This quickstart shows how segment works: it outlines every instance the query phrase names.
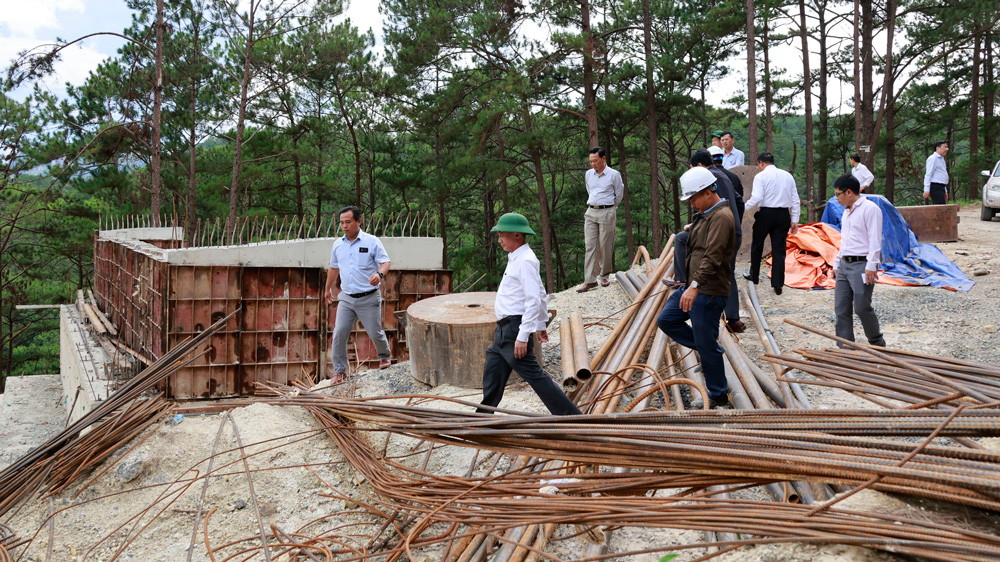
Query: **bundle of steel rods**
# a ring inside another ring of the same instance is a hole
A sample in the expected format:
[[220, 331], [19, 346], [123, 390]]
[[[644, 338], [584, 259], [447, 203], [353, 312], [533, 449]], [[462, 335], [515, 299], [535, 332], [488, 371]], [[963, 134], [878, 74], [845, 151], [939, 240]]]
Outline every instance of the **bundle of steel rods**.
[[[583, 526], [634, 526], [702, 530], [729, 536], [740, 533], [739, 540], [716, 542], [720, 547], [779, 542], [853, 544], [938, 560], [995, 560], [1000, 554], [1000, 541], [995, 536], [895, 515], [881, 515], [831, 507], [816, 509], [801, 505], [726, 499], [686, 491], [670, 496], [648, 496], [644, 492], [689, 486], [705, 488], [707, 483], [726, 484], [719, 476], [673, 475], [650, 472], [628, 473], [579, 473], [567, 478], [562, 467], [536, 470], [526, 466], [497, 476], [470, 477], [438, 476], [384, 459], [369, 446], [355, 424], [344, 421], [345, 413], [371, 424], [373, 418], [395, 417], [414, 435], [413, 427], [425, 422], [419, 408], [379, 404], [377, 400], [351, 401], [279, 390], [290, 401], [314, 412], [351, 463], [367, 478], [375, 490], [373, 512], [404, 514], [392, 516], [396, 523], [381, 528], [397, 532], [397, 542], [387, 541], [387, 548], [355, 555], [353, 561], [381, 557], [393, 561], [418, 548], [444, 543], [458, 543], [441, 560], [460, 560], [470, 550], [486, 553], [482, 546], [496, 540], [514, 550], [526, 546], [531, 553], [540, 536], [555, 524], [575, 524]], [[424, 409], [429, 425], [441, 426], [452, 415], [483, 426], [524, 431], [536, 425], [539, 430], [555, 420], [546, 416], [489, 421], [489, 416]], [[604, 462], [622, 447], [615, 441], [606, 450], [593, 450], [594, 462]], [[583, 416], [580, 424], [569, 423], [574, 432], [589, 433], [590, 426], [582, 421], [598, 417]], [[327, 540], [335, 543], [336, 536], [320, 535], [308, 542]], [[663, 547], [672, 550], [706, 546], [698, 544]], [[434, 524], [446, 524], [447, 532], [429, 531]], [[510, 535], [514, 529], [535, 529], [535, 533]], [[722, 417], [722, 413], [710, 412], [690, 418]], [[874, 412], [859, 416], [870, 421], [878, 418]], [[795, 412], [775, 412], [794, 419]], [[754, 412], [735, 417], [755, 418]], [[920, 419], [926, 412], [910, 412]], [[898, 414], [886, 420], [902, 419]]]
[[235, 311], [198, 335], [176, 346], [115, 393], [50, 440], [0, 472], [0, 518], [20, 502], [46, 486], [53, 493], [63, 489], [82, 471], [100, 461], [165, 413], [172, 407], [161, 400], [151, 400], [144, 404], [135, 402], [154, 389], [172, 374], [199, 356], [187, 358], [197, 347], [225, 325], [234, 315]]
[[986, 363], [935, 356], [902, 350], [882, 348], [852, 343], [815, 329], [792, 322], [787, 323], [828, 337], [847, 347], [818, 350], [799, 349], [795, 350], [803, 359], [785, 355], [767, 354], [765, 359], [775, 364], [805, 372], [815, 377], [818, 381], [797, 381], [806, 384], [813, 384], [837, 388], [857, 395], [883, 407], [894, 408], [900, 406], [889, 401], [906, 404], [911, 408], [936, 408], [951, 409], [960, 405], [997, 407], [1000, 403], [1000, 367]]

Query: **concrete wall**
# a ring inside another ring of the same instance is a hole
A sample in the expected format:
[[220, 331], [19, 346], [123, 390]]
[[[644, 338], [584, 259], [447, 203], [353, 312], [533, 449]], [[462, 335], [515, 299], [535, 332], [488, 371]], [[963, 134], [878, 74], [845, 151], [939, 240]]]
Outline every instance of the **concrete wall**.
[[108, 239], [123, 240], [183, 240], [183, 228], [177, 227], [157, 227], [155, 228], [135, 228], [100, 231], [100, 237]]
[[91, 341], [90, 337], [74, 305], [65, 305], [60, 307], [60, 372], [63, 388], [63, 402], [68, 416], [74, 421], [91, 411], [98, 401], [106, 399], [110, 393], [109, 382], [102, 379], [104, 356], [103, 351]]
[[[252, 267], [328, 267], [331, 249], [336, 238], [313, 239], [270, 242], [243, 245], [161, 250], [167, 263], [179, 265], [241, 266]], [[441, 269], [443, 265], [442, 259], [443, 239], [436, 237], [386, 237], [380, 238], [392, 262], [391, 268], [395, 270], [426, 270]]]

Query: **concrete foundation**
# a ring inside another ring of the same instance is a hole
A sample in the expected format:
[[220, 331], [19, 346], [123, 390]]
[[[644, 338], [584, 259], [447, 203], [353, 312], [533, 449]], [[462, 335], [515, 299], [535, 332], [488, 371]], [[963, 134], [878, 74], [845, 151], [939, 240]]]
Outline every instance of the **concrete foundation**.
[[106, 366], [111, 360], [89, 334], [85, 321], [81, 320], [79, 313], [73, 305], [65, 305], [60, 308], [60, 373], [62, 381], [62, 403], [66, 414], [74, 421], [92, 410], [98, 402], [106, 399], [112, 393], [112, 382], [106, 378]]

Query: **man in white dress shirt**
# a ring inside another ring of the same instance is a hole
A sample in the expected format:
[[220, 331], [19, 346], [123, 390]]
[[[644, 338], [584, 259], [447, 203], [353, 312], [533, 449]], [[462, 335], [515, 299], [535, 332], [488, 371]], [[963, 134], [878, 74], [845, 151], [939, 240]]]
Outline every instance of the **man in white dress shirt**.
[[759, 206], [760, 208], [754, 216], [750, 257], [750, 272], [743, 277], [758, 285], [765, 238], [770, 237], [772, 257], [771, 284], [776, 294], [780, 295], [784, 284], [786, 240], [788, 233], [797, 233], [800, 210], [800, 201], [794, 178], [787, 172], [774, 166], [774, 156], [766, 151], [757, 157], [759, 173], [754, 177], [751, 198], [746, 203], [744, 211], [748, 212]]
[[723, 159], [723, 167], [727, 169], [731, 169], [735, 167], [745, 165], [745, 157], [743, 152], [734, 147], [734, 137], [731, 131], [726, 131], [722, 133], [721, 139], [722, 147], [724, 152]]
[[[498, 233], [499, 244], [508, 254], [508, 263], [498, 290], [495, 303], [497, 323], [493, 344], [487, 349], [483, 375], [483, 406], [496, 407], [502, 399], [511, 371], [515, 370], [532, 388], [553, 415], [581, 414], [576, 406], [541, 368], [533, 352], [534, 333], [542, 343], [549, 341], [546, 329], [547, 314], [547, 299], [540, 275], [540, 262], [526, 242], [526, 236], [535, 234], [522, 214], [506, 213], [491, 231]], [[476, 412], [493, 413], [492, 409], [480, 408]]]
[[945, 157], [949, 150], [947, 141], [938, 141], [934, 143], [934, 152], [926, 159], [926, 168], [924, 182], [923, 198], [926, 199], [930, 198], [933, 203], [941, 205], [946, 204], [949, 198], [947, 188], [949, 177], [946, 164]]
[[862, 193], [871, 193], [870, 188], [875, 178], [871, 171], [863, 164], [861, 162], [861, 157], [859, 153], [854, 153], [849, 156], [849, 158], [852, 168], [851, 175], [857, 179]]
[[592, 168], [585, 173], [585, 183], [588, 194], [587, 207], [585, 214], [585, 246], [584, 283], [576, 290], [581, 293], [597, 287], [599, 281], [602, 287], [610, 284], [609, 278], [614, 272], [614, 242], [616, 230], [616, 210], [624, 195], [624, 185], [620, 173], [606, 165], [606, 150], [598, 146], [590, 149], [589, 162]]
[[833, 265], [833, 275], [836, 279], [835, 294], [836, 335], [855, 342], [853, 314], [857, 314], [869, 343], [873, 345], [885, 347], [886, 343], [881, 332], [879, 322], [872, 304], [872, 296], [881, 258], [882, 223], [883, 219], [880, 207], [860, 194], [860, 184], [854, 176], [845, 174], [833, 182], [836, 199], [845, 207], [842, 219], [841, 246]]

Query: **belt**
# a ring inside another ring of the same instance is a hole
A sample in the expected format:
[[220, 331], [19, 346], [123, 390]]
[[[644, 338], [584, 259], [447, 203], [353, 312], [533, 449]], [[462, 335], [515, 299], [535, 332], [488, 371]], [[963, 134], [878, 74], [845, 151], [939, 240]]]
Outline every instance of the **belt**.
[[522, 317], [521, 315], [511, 315], [513, 316], [508, 316], [501, 319], [496, 322], [498, 326], [502, 327], [514, 320], [520, 321]]
[[593, 209], [604, 209], [613, 208], [616, 206], [614, 205], [589, 205], [587, 206]]
[[867, 261], [867, 256], [842, 256], [841, 260], [848, 263], [858, 262], [863, 261]]
[[761, 210], [789, 210], [789, 208], [787, 207], [760, 207]]
[[377, 287], [368, 291], [360, 293], [352, 294], [351, 293], [347, 293], [349, 297], [355, 298], [359, 298], [367, 296], [377, 291], [379, 287]]

